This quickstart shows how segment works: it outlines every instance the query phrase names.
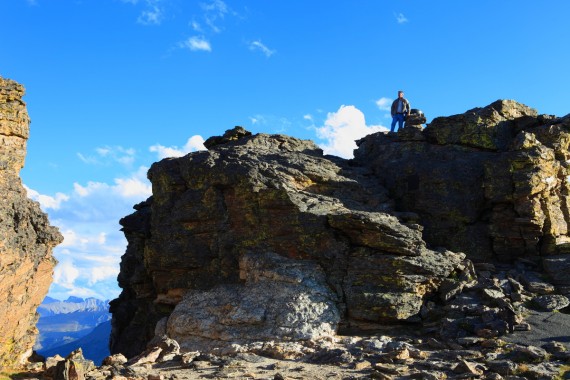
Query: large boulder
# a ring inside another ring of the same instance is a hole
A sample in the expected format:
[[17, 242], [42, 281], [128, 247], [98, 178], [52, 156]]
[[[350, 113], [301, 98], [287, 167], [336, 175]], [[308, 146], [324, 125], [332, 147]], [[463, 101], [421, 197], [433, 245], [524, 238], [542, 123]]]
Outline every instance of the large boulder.
[[535, 110], [510, 100], [501, 100], [482, 108], [477, 108], [460, 115], [436, 118], [422, 131], [412, 135], [401, 133], [394, 137], [379, 133], [367, 136], [357, 142], [359, 146], [355, 153], [355, 160], [359, 165], [370, 168], [395, 201], [397, 210], [418, 213], [420, 223], [424, 228], [423, 238], [434, 246], [444, 246], [451, 250], [465, 252], [470, 259], [477, 261], [498, 260], [508, 262], [518, 258], [524, 258], [538, 263], [547, 256], [568, 253], [570, 240], [568, 225], [570, 219], [568, 170], [570, 137], [570, 117], [558, 118], [546, 115], [538, 115]]
[[[149, 172], [154, 194], [147, 202], [136, 206], [137, 212], [121, 220], [129, 245], [122, 261], [119, 282], [124, 291], [112, 304], [113, 322], [112, 351], [134, 356], [143, 350], [153, 335], [156, 322], [170, 316], [168, 331], [179, 339], [204, 346], [211, 342], [251, 339], [311, 339], [345, 328], [372, 328], [381, 324], [416, 319], [425, 298], [436, 292], [439, 284], [454, 271], [464, 258], [463, 254], [429, 249], [412, 214], [398, 215], [380, 182], [369, 177], [369, 171], [337, 157], [327, 156], [312, 142], [281, 135], [250, 135], [238, 129], [219, 138], [209, 139], [209, 150], [154, 163]], [[280, 316], [275, 305], [286, 305], [286, 298], [292, 298]], [[258, 267], [249, 265], [256, 260], [263, 264]], [[290, 273], [277, 277], [273, 272]]]

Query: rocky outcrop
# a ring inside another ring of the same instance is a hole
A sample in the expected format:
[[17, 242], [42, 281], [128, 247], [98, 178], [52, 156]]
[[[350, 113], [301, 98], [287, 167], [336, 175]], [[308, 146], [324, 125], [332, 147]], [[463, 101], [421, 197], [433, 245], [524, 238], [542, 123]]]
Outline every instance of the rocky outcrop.
[[149, 200], [136, 206], [137, 212], [121, 220], [129, 245], [122, 261], [119, 282], [124, 292], [110, 305], [113, 316], [112, 351], [132, 356], [141, 352], [153, 336], [156, 322], [169, 316], [166, 329], [184, 346], [208, 347], [273, 339], [289, 340], [314, 339], [331, 334], [340, 328], [365, 329], [416, 318], [426, 297], [435, 294], [440, 284], [460, 266], [465, 256], [442, 249], [429, 249], [412, 214], [396, 214], [384, 188], [364, 169], [336, 157], [325, 156], [314, 143], [280, 135], [250, 135], [238, 127], [222, 137], [208, 140], [209, 150], [155, 163], [149, 171], [154, 193]]
[[[253, 135], [239, 127], [206, 141], [209, 150], [155, 163], [149, 171], [154, 196], [134, 207], [137, 211], [120, 222], [130, 245], [123, 257], [119, 282], [124, 291], [111, 305], [113, 316], [112, 351], [131, 357], [141, 353], [154, 335], [175, 337], [182, 348], [209, 351], [234, 344], [256, 346], [256, 342], [318, 340], [343, 332], [366, 332], [394, 323], [415, 323], [446, 339], [458, 339], [473, 333], [494, 337], [524, 328], [522, 304], [529, 301], [546, 311], [566, 308], [570, 287], [565, 271], [569, 266], [568, 146], [570, 142], [570, 119], [538, 114], [534, 109], [506, 99], [459, 115], [436, 118], [424, 129], [425, 116], [417, 111], [406, 127], [396, 133], [376, 133], [359, 140], [353, 161], [324, 155], [314, 143], [280, 135]], [[498, 276], [492, 268], [503, 263], [514, 264], [522, 270]]]
[[0, 313], [3, 317], [0, 327], [0, 367], [19, 365], [31, 354], [37, 332], [35, 325], [38, 317], [35, 311], [46, 294], [51, 283], [55, 260], [52, 256], [52, 249], [63, 239], [55, 227], [50, 226], [46, 215], [41, 211], [38, 203], [29, 200], [19, 177], [19, 173], [24, 164], [26, 149], [26, 142], [29, 135], [29, 119], [25, 104], [22, 100], [24, 89], [20, 84], [0, 77], [0, 191], [2, 195], [0, 202], [0, 287]]
[[372, 134], [358, 141], [359, 148], [355, 152], [355, 161], [373, 171], [381, 184], [387, 188], [398, 210], [419, 214], [419, 223], [424, 227], [423, 238], [431, 244], [466, 253], [469, 258], [478, 262], [490, 261], [511, 262], [517, 259], [523, 259], [542, 264], [559, 286], [569, 286], [570, 282], [561, 269], [570, 265], [570, 232], [569, 175], [570, 115], [562, 118], [546, 115], [538, 115], [536, 110], [510, 100], [499, 100], [486, 107], [473, 109], [463, 114], [436, 118], [423, 130], [416, 129], [398, 134]]

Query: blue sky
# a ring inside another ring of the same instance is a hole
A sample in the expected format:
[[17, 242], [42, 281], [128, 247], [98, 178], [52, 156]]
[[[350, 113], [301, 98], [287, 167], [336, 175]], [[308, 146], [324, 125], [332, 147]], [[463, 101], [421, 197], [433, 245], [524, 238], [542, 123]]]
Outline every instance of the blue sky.
[[0, 0], [0, 76], [21, 82], [28, 90], [25, 98], [32, 121], [26, 165], [20, 174], [31, 198], [37, 200], [65, 236], [65, 242], [54, 250], [59, 262], [49, 295], [61, 299], [70, 295], [114, 298], [120, 293], [115, 280], [126, 244], [117, 220], [132, 212], [132, 206], [151, 194], [145, 170], [162, 157], [182, 155], [201, 148], [203, 140], [240, 124], [252, 132], [281, 133], [316, 141], [326, 152], [350, 158], [355, 139], [390, 126], [388, 106], [400, 88], [415, 108], [421, 108], [428, 118], [455, 114], [502, 99], [514, 99], [547, 114], [562, 116], [570, 113], [567, 91], [570, 86], [568, 71], [570, 31], [568, 1], [496, 1], [355, 0], [349, 1], [111, 0]]

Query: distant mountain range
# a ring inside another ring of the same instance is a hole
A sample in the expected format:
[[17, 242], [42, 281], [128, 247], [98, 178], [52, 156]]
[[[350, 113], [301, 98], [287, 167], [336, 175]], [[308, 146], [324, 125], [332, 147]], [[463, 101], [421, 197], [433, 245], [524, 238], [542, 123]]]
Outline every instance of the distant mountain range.
[[111, 331], [111, 321], [109, 320], [94, 328], [89, 334], [71, 342], [63, 345], [48, 349], [39, 351], [42, 356], [49, 357], [58, 354], [64, 357], [81, 346], [85, 358], [89, 359], [94, 361], [96, 365], [101, 365], [104, 358], [110, 355], [109, 346], [109, 339]]
[[37, 310], [40, 316], [37, 326], [39, 333], [34, 349], [40, 354], [47, 357], [58, 354], [64, 357], [78, 347], [82, 347], [85, 357], [99, 363], [105, 357], [109, 355], [108, 345], [110, 333], [110, 323], [109, 302], [92, 298], [83, 299], [76, 297], [70, 297], [64, 301], [57, 300], [47, 296]]

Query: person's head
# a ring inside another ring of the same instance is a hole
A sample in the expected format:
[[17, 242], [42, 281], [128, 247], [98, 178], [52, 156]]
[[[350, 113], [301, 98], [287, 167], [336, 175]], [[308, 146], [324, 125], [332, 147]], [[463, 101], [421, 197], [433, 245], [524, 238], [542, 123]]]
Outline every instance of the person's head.
[[402, 98], [404, 96], [404, 92], [400, 90], [399, 92], [398, 90], [398, 98]]

